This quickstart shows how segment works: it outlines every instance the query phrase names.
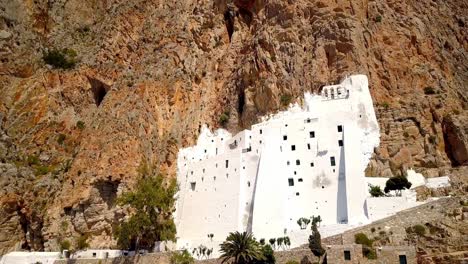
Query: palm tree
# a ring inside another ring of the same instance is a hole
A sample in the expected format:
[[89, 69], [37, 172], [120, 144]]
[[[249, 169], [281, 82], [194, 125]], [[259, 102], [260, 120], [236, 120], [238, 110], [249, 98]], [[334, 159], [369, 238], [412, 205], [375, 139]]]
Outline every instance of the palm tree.
[[236, 232], [229, 234], [226, 240], [220, 246], [222, 264], [232, 259], [234, 264], [245, 264], [250, 263], [256, 260], [263, 260], [262, 248], [259, 244], [253, 237], [251, 233], [243, 232], [244, 233]]

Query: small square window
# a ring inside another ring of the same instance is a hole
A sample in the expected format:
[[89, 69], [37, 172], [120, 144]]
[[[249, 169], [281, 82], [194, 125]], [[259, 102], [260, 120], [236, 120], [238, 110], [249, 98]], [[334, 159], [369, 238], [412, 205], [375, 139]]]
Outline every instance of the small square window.
[[294, 171], [294, 175], [297, 175], [297, 173], [298, 172]]
[[195, 191], [196, 186], [196, 182], [191, 182], [190, 184], [192, 192], [193, 191]]
[[330, 157], [330, 162], [331, 166], [336, 166], [335, 157]]
[[338, 132], [342, 132], [343, 130], [343, 129], [342, 125], [338, 125], [337, 128]]
[[299, 177], [298, 182], [303, 182], [303, 180], [304, 179], [300, 178]]
[[247, 182], [248, 187], [250, 187], [250, 181]]
[[287, 165], [289, 166], [290, 165], [290, 161], [287, 161]]
[[309, 134], [310, 138], [315, 138], [315, 132], [314, 131], [310, 131]]
[[296, 165], [300, 165], [300, 160], [296, 160]]
[[295, 151], [296, 148], [295, 145], [291, 145], [291, 150], [294, 151]]
[[344, 260], [351, 260], [351, 252], [349, 250], [345, 250], [344, 253]]
[[311, 148], [310, 143], [308, 143], [307, 146], [310, 151]]
[[312, 163], [314, 162], [310, 163], [310, 167], [314, 167], [314, 163]]
[[341, 147], [343, 146], [343, 140], [338, 140], [338, 144], [340, 148]]
[[94, 251], [92, 254], [93, 257], [96, 257], [97, 255], [96, 251], [95, 253]]
[[299, 196], [299, 192], [296, 192], [296, 196]]
[[305, 121], [308, 123], [312, 122], [311, 121], [311, 119], [309, 118]]
[[287, 135], [283, 135], [283, 140], [287, 140]]
[[262, 134], [262, 129], [260, 129], [259, 133]]
[[289, 178], [288, 181], [288, 185], [290, 186], [294, 186], [294, 179], [293, 178]]
[[262, 144], [262, 140], [261, 141], [260, 139], [259, 144]]

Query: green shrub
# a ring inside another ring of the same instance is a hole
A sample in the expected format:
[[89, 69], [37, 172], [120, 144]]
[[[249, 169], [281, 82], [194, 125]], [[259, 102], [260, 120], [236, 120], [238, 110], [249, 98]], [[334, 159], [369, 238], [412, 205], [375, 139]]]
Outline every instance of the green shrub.
[[428, 95], [432, 95], [437, 93], [436, 92], [434, 88], [430, 87], [425, 87], [424, 90], [424, 94]]
[[[383, 191], [381, 190], [380, 186], [376, 185], [370, 185], [369, 188], [369, 193], [370, 193], [372, 197], [380, 197], [385, 195]], [[375, 228], [374, 227], [374, 231], [371, 232], [374, 232], [375, 230]]]
[[33, 155], [29, 155], [27, 158], [27, 164], [30, 166], [35, 165], [37, 165], [41, 162], [39, 162], [39, 158], [37, 156]]
[[294, 260], [290, 260], [285, 263], [287, 264], [299, 264], [299, 262]]
[[226, 111], [220, 115], [219, 120], [220, 125], [224, 126], [228, 123], [230, 116], [230, 112], [228, 111]]
[[409, 133], [405, 131], [403, 134], [404, 137], [407, 138], [409, 137]]
[[382, 22], [382, 17], [383, 16], [379, 15], [375, 17], [375, 21], [378, 22]]
[[68, 227], [68, 225], [69, 225], [67, 221], [62, 221], [61, 223], [61, 227], [63, 231], [66, 231]]
[[359, 233], [355, 234], [355, 242], [356, 244], [360, 244], [365, 246], [372, 247], [372, 240], [371, 240], [363, 233]]
[[426, 230], [424, 226], [422, 225], [415, 225], [415, 227], [414, 225], [412, 229], [413, 231], [413, 232], [419, 236], [423, 236], [425, 234]]
[[71, 246], [71, 245], [70, 241], [66, 240], [62, 240], [60, 243], [60, 251], [66, 250], [70, 250]]
[[283, 106], [287, 106], [291, 103], [292, 97], [292, 96], [288, 94], [285, 94], [281, 96], [280, 101]]
[[383, 102], [382, 105], [386, 110], [390, 108], [388, 107], [390, 106], [388, 102]]
[[373, 227], [371, 229], [372, 234], [373, 233], [377, 230]]
[[383, 230], [379, 232], [379, 235], [383, 236], [386, 235], [386, 232]]
[[45, 63], [54, 67], [55, 68], [67, 69], [71, 69], [75, 67], [76, 63], [76, 58], [77, 54], [74, 50], [70, 49], [63, 49], [61, 50], [57, 49], [53, 49], [43, 54], [43, 59]]
[[40, 165], [41, 166], [37, 166], [35, 171], [35, 175], [37, 176], [44, 175], [50, 172], [50, 168], [48, 166]]
[[59, 134], [57, 138], [57, 143], [61, 145], [63, 144], [66, 138], [67, 137], [63, 134]]
[[84, 122], [80, 120], [81, 121], [77, 121], [76, 126], [78, 129], [83, 130], [85, 127], [85, 123]]
[[368, 259], [377, 259], [377, 255], [376, 254], [375, 249], [366, 247], [363, 247], [363, 255]]
[[82, 236], [78, 237], [76, 244], [78, 246], [76, 246], [78, 250], [82, 250], [88, 248], [89, 246], [89, 244], [87, 242], [88, 236], [86, 235], [80, 235]]
[[195, 261], [191, 254], [185, 249], [186, 250], [180, 251], [175, 251], [171, 254], [170, 263], [173, 264], [190, 264], [195, 262]]

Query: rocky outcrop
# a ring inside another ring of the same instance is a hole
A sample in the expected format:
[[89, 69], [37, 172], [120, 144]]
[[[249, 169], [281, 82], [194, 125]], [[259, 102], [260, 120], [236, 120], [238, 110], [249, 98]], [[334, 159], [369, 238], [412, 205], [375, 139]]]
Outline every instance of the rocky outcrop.
[[458, 116], [449, 116], [444, 119], [442, 124], [443, 124], [444, 137], [446, 149], [447, 154], [451, 160], [453, 165], [457, 166], [464, 165], [468, 165], [468, 114], [466, 111]]
[[[88, 234], [91, 247], [113, 246], [112, 228], [123, 213], [113, 202], [113, 197], [132, 186], [138, 175], [137, 169], [143, 161], [154, 164], [159, 173], [174, 177], [177, 149], [194, 143], [202, 124], [218, 127], [220, 114], [229, 112], [228, 129], [234, 132], [250, 126], [261, 116], [285, 107], [283, 98], [299, 101], [305, 91], [318, 91], [323, 85], [337, 82], [346, 75], [360, 73], [368, 75], [382, 134], [380, 144], [367, 171], [368, 175], [400, 175], [410, 166], [428, 176], [446, 175], [465, 155], [458, 148], [466, 145], [466, 132], [462, 133], [467, 104], [466, 84], [468, 80], [466, 20], [467, 3], [459, 0], [439, 1], [284, 1], [280, 0], [150, 1], [89, 1], [85, 0], [33, 1], [12, 0], [0, 2], [0, 98], [1, 128], [9, 142], [5, 149], [0, 148], [1, 189], [0, 235], [14, 230], [10, 239], [0, 246], [5, 251], [15, 247], [57, 249], [60, 239], [74, 240]], [[41, 61], [43, 52], [55, 48], [76, 50], [78, 63], [73, 70], [54, 69]]]

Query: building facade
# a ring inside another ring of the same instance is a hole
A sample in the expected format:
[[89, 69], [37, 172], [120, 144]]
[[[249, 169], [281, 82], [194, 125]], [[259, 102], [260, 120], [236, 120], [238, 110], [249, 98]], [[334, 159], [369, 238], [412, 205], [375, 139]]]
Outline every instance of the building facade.
[[[374, 149], [379, 143], [379, 130], [369, 90], [367, 76], [357, 75], [346, 79], [339, 85], [325, 86], [319, 95], [305, 94], [303, 108], [296, 105], [283, 112], [267, 117], [261, 122], [233, 136], [223, 129], [212, 133], [204, 126], [196, 146], [180, 150], [178, 158], [178, 181], [180, 185], [176, 214], [178, 248], [194, 248], [201, 244], [216, 247], [231, 231], [251, 231], [258, 238], [271, 238], [289, 235], [300, 230], [297, 220], [302, 217], [321, 216], [322, 225], [347, 224], [359, 224], [368, 221], [366, 209], [367, 186], [364, 171]], [[292, 236], [292, 245], [306, 242], [296, 241]]]

